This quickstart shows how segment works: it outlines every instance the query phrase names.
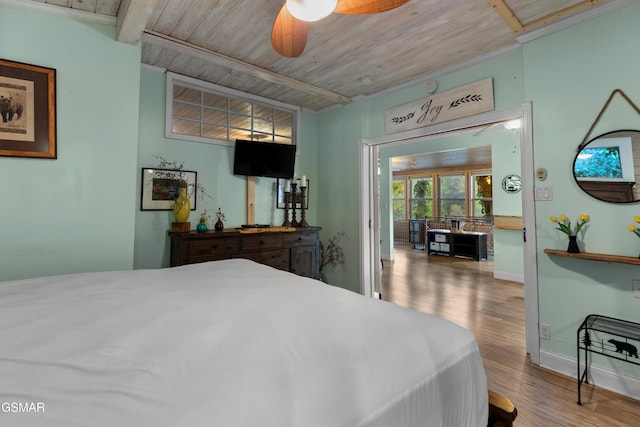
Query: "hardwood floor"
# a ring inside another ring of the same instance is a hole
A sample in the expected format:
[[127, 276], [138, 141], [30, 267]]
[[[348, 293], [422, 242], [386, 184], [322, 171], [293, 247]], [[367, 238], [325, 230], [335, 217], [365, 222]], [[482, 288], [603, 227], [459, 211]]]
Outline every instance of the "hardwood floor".
[[563, 426], [640, 426], [640, 401], [586, 384], [582, 386], [583, 406], [576, 405], [577, 391], [576, 379], [568, 377], [531, 365], [525, 350], [524, 311], [524, 294], [522, 284], [493, 278], [493, 261], [477, 261], [434, 255], [428, 256], [424, 251], [413, 249], [409, 246], [396, 246], [393, 262], [385, 261], [382, 276], [382, 299], [407, 307], [440, 316], [463, 326], [472, 332], [476, 337], [484, 363], [490, 388], [509, 397], [517, 407], [519, 413], [514, 425], [532, 427]]

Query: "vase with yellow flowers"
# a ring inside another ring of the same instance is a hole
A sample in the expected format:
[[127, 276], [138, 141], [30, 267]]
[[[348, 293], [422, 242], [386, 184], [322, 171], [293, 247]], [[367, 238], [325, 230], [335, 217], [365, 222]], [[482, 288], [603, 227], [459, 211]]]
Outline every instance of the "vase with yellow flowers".
[[[640, 237], [640, 228], [637, 226], [633, 224], [629, 224], [628, 226], [628, 230], [631, 232], [633, 232], [636, 236]], [[640, 216], [634, 216], [634, 221], [636, 224], [640, 224]]]
[[563, 214], [558, 218], [554, 216], [550, 216], [550, 220], [558, 225], [557, 229], [561, 231], [566, 234], [569, 238], [569, 243], [568, 247], [567, 252], [572, 253], [579, 253], [580, 251], [577, 242], [577, 236], [580, 231], [585, 224], [589, 221], [590, 217], [586, 214], [581, 214], [579, 217], [579, 221], [577, 221], [575, 228], [572, 228], [571, 221]]

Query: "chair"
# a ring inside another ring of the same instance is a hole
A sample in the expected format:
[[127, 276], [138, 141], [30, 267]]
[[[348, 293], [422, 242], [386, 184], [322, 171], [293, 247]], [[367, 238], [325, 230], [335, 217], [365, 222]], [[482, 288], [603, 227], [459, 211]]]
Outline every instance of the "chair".
[[489, 416], [488, 427], [513, 427], [513, 422], [517, 416], [517, 410], [514, 404], [506, 397], [489, 389]]

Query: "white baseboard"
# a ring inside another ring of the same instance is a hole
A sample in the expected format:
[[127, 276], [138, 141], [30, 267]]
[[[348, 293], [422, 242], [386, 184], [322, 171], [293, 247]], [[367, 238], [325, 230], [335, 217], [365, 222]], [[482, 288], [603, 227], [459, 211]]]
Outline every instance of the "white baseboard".
[[[591, 364], [589, 371], [590, 374], [589, 383], [635, 399], [640, 399], [640, 379], [628, 376]], [[540, 366], [576, 379], [576, 401], [577, 399], [577, 359], [542, 350], [540, 352]], [[583, 363], [581, 368], [584, 369]]]
[[524, 283], [524, 274], [518, 274], [500, 271], [494, 271], [494, 278], [502, 280], [514, 281], [515, 282]]

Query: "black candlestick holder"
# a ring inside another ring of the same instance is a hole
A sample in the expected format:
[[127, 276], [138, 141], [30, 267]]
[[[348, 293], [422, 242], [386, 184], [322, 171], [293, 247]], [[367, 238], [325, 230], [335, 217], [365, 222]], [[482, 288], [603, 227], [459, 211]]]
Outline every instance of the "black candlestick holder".
[[292, 218], [290, 224], [291, 227], [297, 227], [299, 226], [298, 222], [296, 218], [297, 214], [296, 215], [297, 196], [296, 198], [297, 192], [297, 184], [292, 182], [291, 185], [291, 194], [290, 194], [292, 209]]
[[284, 191], [284, 210], [285, 208], [284, 217], [284, 222], [282, 223], [282, 227], [289, 227], [291, 226], [291, 222], [289, 220], [289, 206], [291, 199], [291, 192]]
[[298, 224], [299, 227], [308, 227], [309, 225], [306, 220], [306, 210], [305, 206], [306, 190], [308, 188], [300, 186], [301, 202], [301, 219], [299, 223]]

